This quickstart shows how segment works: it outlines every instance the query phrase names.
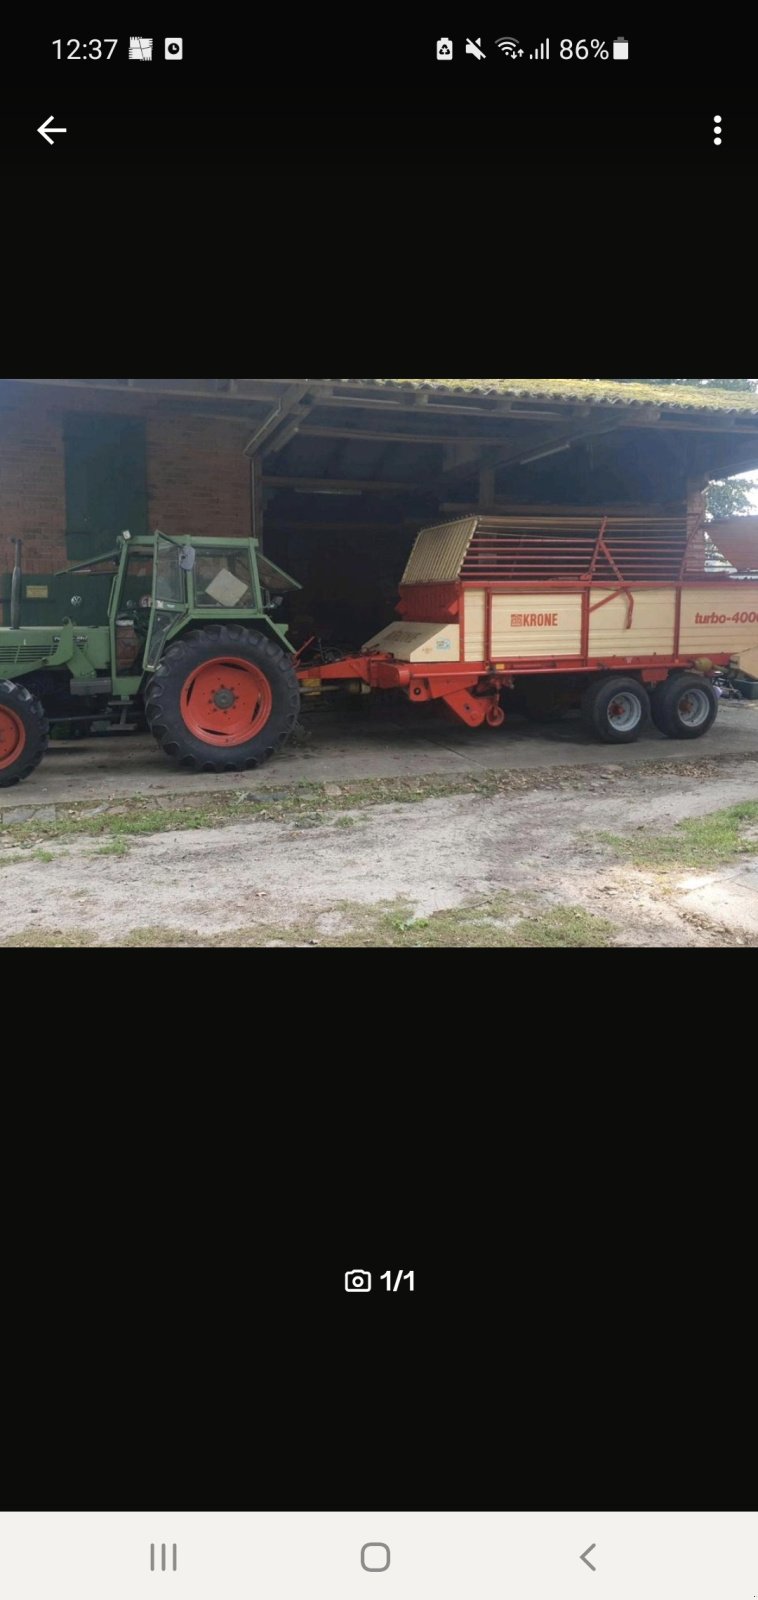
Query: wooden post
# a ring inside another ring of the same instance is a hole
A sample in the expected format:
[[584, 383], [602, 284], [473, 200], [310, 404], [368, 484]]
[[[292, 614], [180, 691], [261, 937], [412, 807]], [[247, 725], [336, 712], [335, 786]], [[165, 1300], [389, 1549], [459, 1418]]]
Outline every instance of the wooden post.
[[253, 536], [259, 541], [261, 551], [263, 548], [264, 537], [263, 516], [263, 463], [260, 455], [255, 455], [251, 463], [252, 527]]
[[494, 467], [482, 465], [479, 476], [479, 504], [481, 509], [491, 509], [495, 503], [495, 471]]

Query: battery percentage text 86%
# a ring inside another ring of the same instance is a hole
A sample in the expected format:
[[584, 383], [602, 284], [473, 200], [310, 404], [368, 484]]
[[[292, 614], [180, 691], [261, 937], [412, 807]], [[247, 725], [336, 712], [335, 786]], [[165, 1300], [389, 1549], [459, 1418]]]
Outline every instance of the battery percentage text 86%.
[[564, 60], [569, 60], [573, 58], [580, 60], [585, 60], [592, 56], [596, 59], [608, 60], [609, 52], [606, 42], [594, 39], [589, 41], [583, 40], [575, 41], [563, 39], [560, 46], [560, 57]]

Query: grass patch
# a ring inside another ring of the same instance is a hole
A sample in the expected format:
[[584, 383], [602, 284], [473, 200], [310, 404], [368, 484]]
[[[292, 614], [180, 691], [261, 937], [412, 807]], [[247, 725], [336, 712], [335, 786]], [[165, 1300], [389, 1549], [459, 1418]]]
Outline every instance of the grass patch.
[[127, 840], [122, 837], [117, 837], [109, 843], [98, 849], [94, 854], [101, 857], [106, 857], [110, 856], [121, 857], [128, 855], [131, 847]]
[[[142, 927], [131, 930], [121, 943], [123, 948], [151, 948], [184, 945], [190, 946], [207, 943], [189, 931], [157, 926], [155, 927]], [[206, 942], [211, 944], [217, 942], [212, 939]]]
[[[219, 828], [241, 822], [267, 822], [286, 824], [305, 831], [336, 823], [343, 828], [359, 825], [361, 817], [349, 816], [382, 805], [406, 806], [467, 796], [482, 799], [503, 799], [542, 791], [569, 790], [582, 795], [598, 773], [593, 767], [562, 767], [466, 772], [455, 775], [358, 780], [341, 784], [339, 797], [328, 792], [332, 784], [301, 783], [279, 790], [242, 790], [169, 798], [164, 805], [137, 797], [114, 804], [111, 810], [92, 816], [90, 802], [70, 805], [52, 821], [2, 822], [0, 813], [0, 866], [27, 858], [3, 854], [1, 846], [30, 846], [67, 838], [135, 839], [169, 833]], [[635, 785], [646, 777], [684, 776], [704, 781], [719, 775], [724, 762], [756, 765], [755, 755], [748, 753], [684, 763], [646, 762], [619, 774], [617, 783]]]
[[48, 864], [56, 860], [53, 852], [42, 850], [37, 850], [26, 854], [13, 853], [6, 855], [0, 855], [0, 867], [21, 864], [26, 864], [35, 861]]
[[98, 946], [101, 942], [94, 933], [84, 929], [78, 929], [63, 931], [31, 927], [0, 941], [0, 948], [89, 948]]
[[[18, 844], [73, 837], [136, 838], [178, 831], [195, 831], [247, 821], [286, 823], [305, 831], [318, 828], [339, 817], [343, 826], [354, 826], [354, 819], [346, 819], [343, 813], [385, 804], [419, 804], [431, 799], [473, 793], [485, 797], [495, 795], [501, 786], [497, 774], [454, 778], [367, 780], [345, 785], [340, 797], [329, 796], [323, 784], [301, 784], [288, 791], [219, 793], [207, 796], [200, 805], [194, 795], [184, 804], [176, 801], [161, 807], [135, 798], [97, 816], [87, 815], [87, 805], [74, 805], [53, 820], [0, 824], [0, 838]], [[523, 789], [529, 786], [523, 781], [514, 786]]]
[[437, 912], [419, 920], [396, 906], [390, 909], [372, 908], [356, 918], [357, 926], [338, 942], [347, 945], [386, 946], [392, 948], [599, 948], [608, 946], [615, 932], [610, 924], [577, 907], [555, 907], [527, 915], [515, 896], [504, 893], [489, 899]]
[[74, 948], [98, 945], [113, 948], [259, 948], [275, 945], [294, 947], [392, 949], [495, 948], [606, 948], [612, 943], [615, 931], [611, 924], [576, 907], [555, 907], [529, 914], [515, 896], [503, 894], [417, 919], [410, 903], [402, 900], [370, 906], [343, 903], [329, 908], [342, 926], [338, 932], [322, 933], [319, 913], [290, 924], [258, 923], [219, 934], [165, 926], [137, 927], [113, 942], [102, 940], [82, 928], [67, 932], [29, 928], [0, 942], [5, 947]]
[[672, 832], [661, 835], [643, 835], [638, 838], [622, 837], [614, 835], [599, 835], [600, 840], [610, 845], [636, 865], [706, 869], [740, 857], [758, 855], [758, 841], [745, 838], [745, 830], [758, 822], [758, 801], [747, 801], [701, 818], [683, 820]]

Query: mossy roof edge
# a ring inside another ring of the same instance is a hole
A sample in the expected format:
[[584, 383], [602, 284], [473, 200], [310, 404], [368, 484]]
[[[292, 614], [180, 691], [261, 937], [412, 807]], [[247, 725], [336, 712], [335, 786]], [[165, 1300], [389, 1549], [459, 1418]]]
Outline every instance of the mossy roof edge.
[[396, 379], [346, 379], [334, 380], [347, 385], [368, 385], [387, 388], [404, 388], [483, 397], [501, 395], [515, 398], [552, 400], [566, 403], [579, 402], [630, 407], [653, 405], [662, 406], [668, 411], [724, 413], [758, 415], [758, 395], [748, 392], [700, 388], [696, 386], [676, 386], [587, 379], [512, 379], [496, 378], [446, 379], [442, 378]]

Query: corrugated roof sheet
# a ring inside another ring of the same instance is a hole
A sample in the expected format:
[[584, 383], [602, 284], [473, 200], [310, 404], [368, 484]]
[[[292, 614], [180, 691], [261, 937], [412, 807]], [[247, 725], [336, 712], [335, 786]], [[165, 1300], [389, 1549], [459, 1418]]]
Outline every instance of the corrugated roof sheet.
[[704, 389], [693, 386], [672, 386], [610, 380], [566, 379], [534, 379], [514, 380], [498, 378], [454, 379], [373, 379], [344, 378], [325, 381], [395, 390], [431, 391], [435, 393], [484, 398], [504, 396], [527, 401], [539, 399], [567, 403], [580, 402], [606, 406], [610, 405], [637, 408], [653, 405], [662, 406], [669, 412], [705, 411], [718, 414], [758, 416], [758, 395], [736, 391]]

